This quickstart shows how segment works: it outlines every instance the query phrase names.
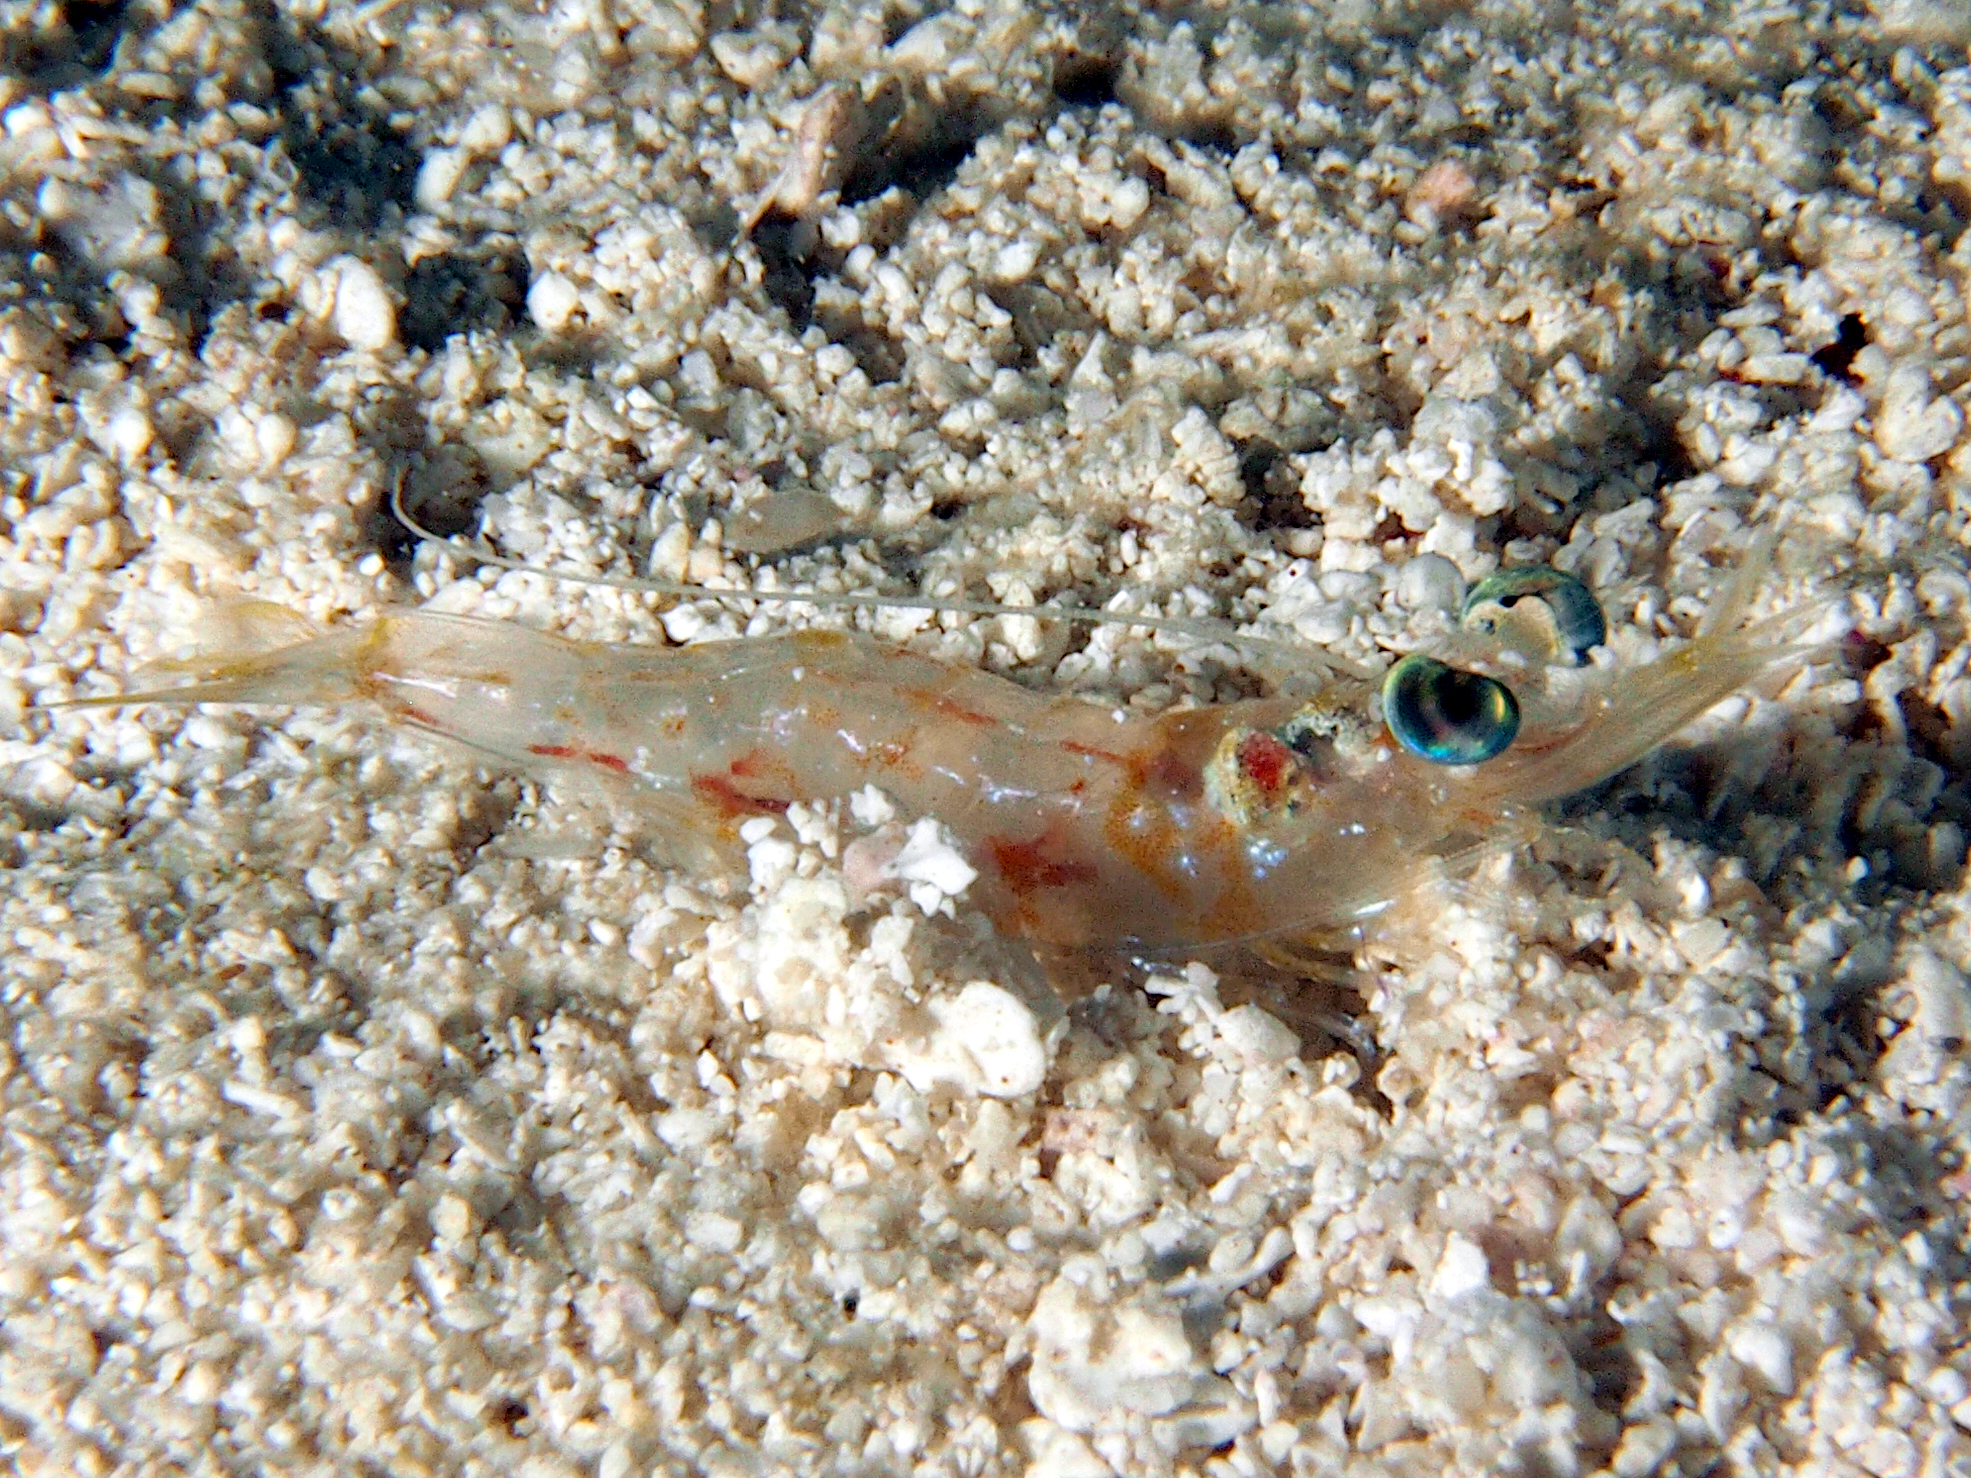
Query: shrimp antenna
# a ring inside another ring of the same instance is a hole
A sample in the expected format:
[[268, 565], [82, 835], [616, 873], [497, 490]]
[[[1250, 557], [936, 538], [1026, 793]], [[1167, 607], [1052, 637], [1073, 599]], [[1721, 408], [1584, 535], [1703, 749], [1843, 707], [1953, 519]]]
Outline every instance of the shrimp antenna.
[[1026, 617], [1091, 625], [1114, 625], [1187, 635], [1208, 642], [1220, 642], [1273, 651], [1300, 666], [1311, 664], [1329, 669], [1346, 670], [1338, 660], [1270, 638], [1240, 633], [1223, 621], [1137, 614], [1073, 605], [1014, 606], [1002, 603], [945, 598], [806, 591], [721, 590], [657, 577], [626, 577], [539, 567], [495, 552], [480, 544], [438, 534], [421, 524], [403, 504], [401, 481], [391, 488], [390, 507], [395, 518], [411, 533], [458, 556], [489, 566], [585, 585], [692, 600], [731, 599], [842, 609], [871, 608], [925, 611], [995, 617]]

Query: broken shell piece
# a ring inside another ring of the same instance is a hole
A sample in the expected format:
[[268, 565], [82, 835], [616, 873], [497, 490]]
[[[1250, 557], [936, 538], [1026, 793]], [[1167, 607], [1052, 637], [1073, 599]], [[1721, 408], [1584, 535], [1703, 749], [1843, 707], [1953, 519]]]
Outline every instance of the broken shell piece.
[[776, 209], [799, 220], [815, 216], [821, 195], [838, 185], [865, 130], [866, 112], [856, 89], [831, 83], [816, 93], [803, 110], [787, 157], [772, 182], [758, 198], [744, 220], [743, 234], [750, 234], [769, 210]]
[[840, 534], [847, 524], [843, 514], [833, 501], [808, 489], [776, 490], [730, 517], [725, 532], [726, 547], [740, 554], [775, 554]]
[[1471, 214], [1478, 192], [1478, 184], [1468, 168], [1457, 159], [1443, 159], [1433, 164], [1420, 175], [1407, 193], [1404, 212], [1411, 221], [1433, 227], [1443, 220], [1464, 218]]

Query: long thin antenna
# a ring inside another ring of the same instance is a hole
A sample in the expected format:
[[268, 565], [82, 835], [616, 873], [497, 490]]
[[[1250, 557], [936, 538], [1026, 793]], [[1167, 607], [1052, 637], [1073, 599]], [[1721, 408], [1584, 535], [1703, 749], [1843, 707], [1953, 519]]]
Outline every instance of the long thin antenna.
[[1340, 665], [1333, 660], [1271, 639], [1241, 634], [1224, 622], [1139, 614], [1079, 606], [1052, 604], [1028, 607], [970, 600], [854, 593], [717, 589], [655, 577], [622, 577], [539, 567], [495, 552], [479, 544], [437, 534], [420, 523], [403, 505], [401, 482], [391, 488], [390, 509], [398, 521], [413, 534], [465, 559], [499, 568], [592, 586], [692, 600], [732, 600], [798, 604], [837, 609], [873, 608], [1032, 618], [1093, 625], [1115, 625], [1188, 635], [1205, 641], [1240, 644], [1290, 653], [1297, 663], [1333, 668]]

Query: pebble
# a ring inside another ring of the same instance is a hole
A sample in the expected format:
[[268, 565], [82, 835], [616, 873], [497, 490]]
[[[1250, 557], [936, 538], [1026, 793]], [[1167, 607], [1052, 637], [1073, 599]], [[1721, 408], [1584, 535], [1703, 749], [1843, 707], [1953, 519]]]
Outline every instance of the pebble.
[[1395, 572], [1394, 591], [1397, 602], [1406, 609], [1417, 612], [1454, 610], [1462, 603], [1467, 585], [1457, 565], [1443, 555], [1425, 553], [1410, 558]]
[[558, 272], [549, 271], [540, 275], [529, 288], [526, 299], [529, 316], [544, 332], [555, 333], [563, 330], [579, 303], [579, 291], [570, 280]]
[[374, 352], [389, 347], [396, 339], [396, 316], [392, 298], [376, 270], [358, 257], [345, 255], [334, 258], [322, 269], [333, 277], [333, 303], [330, 320], [335, 333], [352, 348]]
[[1919, 365], [1901, 365], [1890, 374], [1875, 420], [1875, 442], [1886, 455], [1900, 460], [1918, 462], [1943, 455], [1954, 447], [1964, 427], [1963, 412], [1947, 397], [1932, 398], [1929, 372]]

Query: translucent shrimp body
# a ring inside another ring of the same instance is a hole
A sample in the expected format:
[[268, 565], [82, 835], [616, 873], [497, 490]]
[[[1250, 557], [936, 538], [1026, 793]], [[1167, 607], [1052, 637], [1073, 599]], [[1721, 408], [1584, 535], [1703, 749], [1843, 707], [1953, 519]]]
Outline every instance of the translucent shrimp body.
[[1029, 691], [1007, 680], [860, 636], [814, 632], [678, 649], [582, 644], [506, 624], [412, 611], [266, 653], [186, 668], [198, 679], [184, 688], [112, 701], [307, 703], [370, 700], [392, 721], [449, 737], [528, 770], [586, 770], [663, 825], [731, 841], [744, 819], [878, 785], [910, 813], [938, 817], [962, 843], [980, 876], [974, 895], [1002, 930], [1046, 947], [1158, 953], [1279, 936], [1316, 936], [1354, 925], [1410, 890], [1444, 858], [1507, 833], [1526, 809], [1592, 783], [1631, 763], [1789, 650], [1767, 630], [1701, 638], [1622, 679], [1565, 724], [1526, 730], [1509, 752], [1483, 765], [1434, 766], [1403, 751], [1372, 716], [1370, 691], [1344, 687], [1314, 703], [1268, 698], [1149, 716]]

